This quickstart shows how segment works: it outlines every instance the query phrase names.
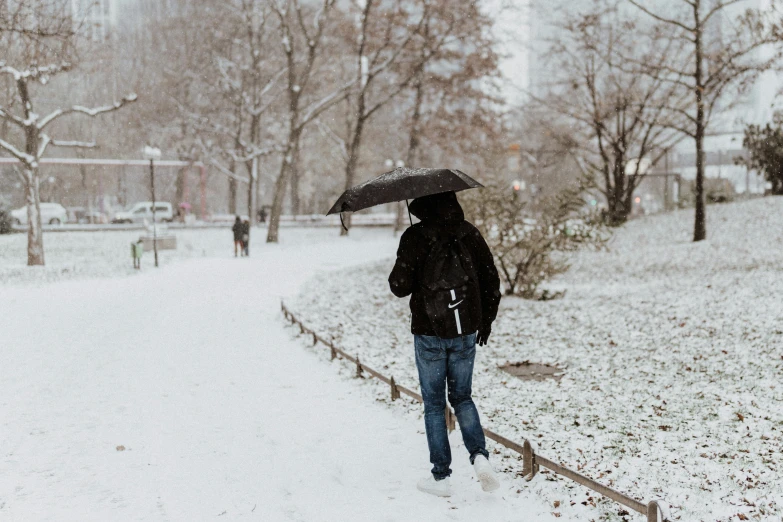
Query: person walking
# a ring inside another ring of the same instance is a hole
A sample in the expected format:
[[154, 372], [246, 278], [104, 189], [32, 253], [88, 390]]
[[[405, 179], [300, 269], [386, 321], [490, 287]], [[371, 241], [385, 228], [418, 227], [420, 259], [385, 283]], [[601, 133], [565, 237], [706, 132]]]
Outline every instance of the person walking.
[[399, 299], [410, 295], [411, 331], [414, 337], [415, 357], [424, 405], [425, 429], [432, 467], [430, 475], [418, 482], [417, 487], [420, 491], [439, 496], [450, 496], [451, 454], [445, 416], [446, 398], [454, 409], [471, 463], [484, 491], [493, 491], [500, 485], [488, 460], [489, 456], [478, 412], [472, 398], [472, 376], [477, 345], [482, 346], [487, 343], [500, 301], [500, 282], [491, 251], [478, 230], [464, 219], [464, 213], [453, 191], [418, 198], [412, 201], [408, 210], [421, 221], [409, 227], [401, 237], [395, 264], [389, 278], [390, 289]]
[[245, 256], [249, 256], [250, 227], [250, 223], [249, 219], [242, 222], [242, 237], [243, 251]]
[[235, 256], [236, 258], [240, 252], [244, 256], [244, 246], [242, 240], [244, 227], [240, 216], [236, 216], [234, 224], [232, 228], [233, 235], [234, 241], [234, 248]]

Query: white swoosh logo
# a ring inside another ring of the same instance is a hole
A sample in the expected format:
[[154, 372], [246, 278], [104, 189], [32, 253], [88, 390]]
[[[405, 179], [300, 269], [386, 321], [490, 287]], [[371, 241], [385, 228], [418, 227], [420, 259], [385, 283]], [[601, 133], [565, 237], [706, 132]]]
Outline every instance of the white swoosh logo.
[[448, 306], [450, 309], [454, 308], [460, 304], [460, 303], [464, 301], [464, 299], [459, 301], [458, 302], [453, 304], [449, 304]]

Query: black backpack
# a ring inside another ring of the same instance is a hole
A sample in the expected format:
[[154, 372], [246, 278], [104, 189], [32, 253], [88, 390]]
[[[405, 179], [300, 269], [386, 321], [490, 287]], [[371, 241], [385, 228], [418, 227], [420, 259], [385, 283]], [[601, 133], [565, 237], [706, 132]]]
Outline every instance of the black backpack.
[[474, 333], [478, 330], [481, 322], [481, 313], [480, 290], [477, 274], [470, 252], [464, 244], [463, 237], [471, 230], [463, 224], [455, 231], [446, 231], [428, 228], [423, 229], [425, 236], [430, 240], [430, 252], [423, 266], [420, 281], [425, 308], [432, 327], [438, 337], [449, 339]]

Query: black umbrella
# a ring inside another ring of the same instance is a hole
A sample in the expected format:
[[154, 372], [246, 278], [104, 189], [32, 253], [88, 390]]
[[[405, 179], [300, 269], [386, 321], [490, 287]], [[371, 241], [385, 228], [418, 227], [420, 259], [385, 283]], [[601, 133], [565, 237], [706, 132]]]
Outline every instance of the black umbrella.
[[401, 167], [381, 175], [376, 178], [350, 188], [343, 193], [326, 215], [347, 212], [353, 212], [382, 204], [412, 199], [428, 195], [452, 191], [455, 192], [484, 186], [459, 170], [451, 169], [416, 168]]

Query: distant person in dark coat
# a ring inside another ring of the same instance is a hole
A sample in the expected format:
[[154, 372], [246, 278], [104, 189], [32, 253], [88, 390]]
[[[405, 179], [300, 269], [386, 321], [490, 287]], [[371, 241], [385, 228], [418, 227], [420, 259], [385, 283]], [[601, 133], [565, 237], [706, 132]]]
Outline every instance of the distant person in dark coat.
[[242, 239], [243, 251], [245, 256], [249, 256], [250, 227], [250, 223], [249, 220], [245, 220], [242, 224]]
[[[410, 213], [422, 220], [407, 229], [401, 237], [395, 265], [389, 278], [390, 289], [398, 297], [410, 296], [411, 330], [414, 336], [415, 356], [424, 404], [425, 427], [433, 473], [418, 483], [418, 490], [438, 496], [450, 496], [451, 455], [445, 418], [446, 398], [454, 409], [471, 462], [484, 490], [491, 491], [500, 486], [488, 460], [489, 456], [477, 409], [472, 399], [472, 375], [477, 343], [483, 346], [487, 343], [500, 301], [500, 282], [491, 251], [478, 230], [464, 219], [464, 214], [454, 191], [415, 199], [409, 206]], [[458, 274], [459, 284], [440, 284], [440, 301], [434, 300], [432, 288], [440, 283], [426, 280], [448, 272]], [[429, 259], [441, 253], [444, 259]], [[454, 332], [445, 338], [443, 332]]]
[[232, 228], [233, 235], [234, 241], [234, 246], [235, 256], [236, 258], [239, 254], [244, 255], [244, 246], [242, 241], [243, 235], [243, 231], [244, 227], [240, 216], [236, 216], [234, 224]]

